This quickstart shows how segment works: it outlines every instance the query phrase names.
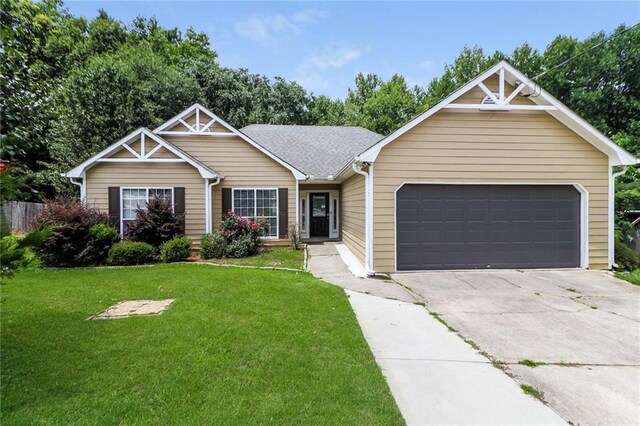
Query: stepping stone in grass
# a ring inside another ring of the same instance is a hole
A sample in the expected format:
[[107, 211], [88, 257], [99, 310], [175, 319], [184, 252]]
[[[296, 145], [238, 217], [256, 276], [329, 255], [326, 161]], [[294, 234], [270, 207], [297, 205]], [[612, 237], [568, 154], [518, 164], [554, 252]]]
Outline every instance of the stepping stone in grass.
[[159, 315], [176, 299], [166, 299], [164, 300], [133, 300], [120, 302], [112, 306], [105, 311], [87, 319], [113, 319], [124, 318], [143, 315]]

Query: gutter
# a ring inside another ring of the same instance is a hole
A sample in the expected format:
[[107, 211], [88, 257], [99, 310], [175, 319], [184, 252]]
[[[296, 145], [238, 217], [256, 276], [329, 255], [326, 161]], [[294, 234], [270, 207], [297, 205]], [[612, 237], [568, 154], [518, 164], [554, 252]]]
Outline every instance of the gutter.
[[[365, 266], [365, 271], [368, 276], [375, 276], [375, 272], [372, 267], [373, 263], [373, 181], [373, 163], [360, 162], [356, 160], [352, 165], [354, 172], [365, 177]], [[368, 170], [366, 173], [362, 168], [368, 165]]]
[[221, 178], [218, 176], [214, 182], [210, 184], [208, 178], [205, 179], [205, 186], [206, 190], [205, 197], [205, 201], [206, 205], [205, 212], [206, 219], [205, 230], [206, 233], [210, 233], [212, 230], [212, 216], [211, 195], [211, 191], [214, 186], [220, 183]]

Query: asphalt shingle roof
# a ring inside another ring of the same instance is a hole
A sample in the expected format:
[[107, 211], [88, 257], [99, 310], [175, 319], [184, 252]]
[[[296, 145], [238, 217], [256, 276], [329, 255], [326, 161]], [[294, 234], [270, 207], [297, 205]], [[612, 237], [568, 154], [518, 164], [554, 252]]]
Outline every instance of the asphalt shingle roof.
[[334, 176], [354, 157], [383, 138], [383, 136], [361, 127], [335, 126], [270, 125], [262, 124], [254, 124], [243, 128], [242, 132], [280, 158], [306, 174], [318, 179], [326, 179], [330, 176]]

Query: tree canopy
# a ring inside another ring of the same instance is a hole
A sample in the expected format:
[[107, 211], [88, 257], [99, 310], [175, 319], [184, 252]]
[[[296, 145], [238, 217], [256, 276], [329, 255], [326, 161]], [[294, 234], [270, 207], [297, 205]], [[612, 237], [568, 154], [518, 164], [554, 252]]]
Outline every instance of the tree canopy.
[[[640, 27], [629, 28], [622, 25], [611, 34], [597, 33], [583, 40], [558, 35], [542, 53], [525, 43], [509, 53], [500, 52], [486, 53], [479, 47], [464, 47], [455, 60], [424, 88], [410, 85], [402, 75], [393, 75], [387, 80], [375, 74], [358, 74], [343, 100], [311, 93], [295, 82], [222, 66], [206, 34], [189, 27], [184, 33], [175, 28], [165, 28], [154, 18], [138, 18], [127, 24], [117, 21], [102, 10], [92, 21], [71, 15], [59, 0], [2, 0], [0, 66], [0, 156], [11, 163], [17, 199], [38, 200], [71, 189], [59, 174], [140, 126], [155, 126], [195, 102], [200, 102], [238, 128], [253, 123], [339, 125], [362, 126], [386, 136], [503, 58], [532, 78], [544, 73], [535, 81], [619, 144], [636, 155], [640, 155]], [[640, 201], [640, 191], [633, 171], [625, 176], [625, 205]], [[566, 66], [554, 66], [580, 54]], [[591, 49], [609, 37], [610, 41]]]

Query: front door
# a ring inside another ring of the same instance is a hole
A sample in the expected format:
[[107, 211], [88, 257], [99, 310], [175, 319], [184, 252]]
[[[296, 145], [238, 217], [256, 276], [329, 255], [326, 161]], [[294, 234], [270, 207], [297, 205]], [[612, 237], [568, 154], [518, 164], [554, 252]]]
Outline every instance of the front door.
[[311, 201], [311, 218], [310, 237], [329, 237], [329, 214], [330, 210], [329, 205], [329, 193], [310, 193]]

